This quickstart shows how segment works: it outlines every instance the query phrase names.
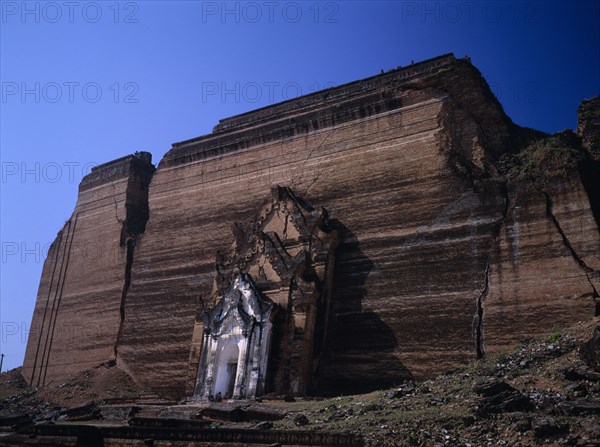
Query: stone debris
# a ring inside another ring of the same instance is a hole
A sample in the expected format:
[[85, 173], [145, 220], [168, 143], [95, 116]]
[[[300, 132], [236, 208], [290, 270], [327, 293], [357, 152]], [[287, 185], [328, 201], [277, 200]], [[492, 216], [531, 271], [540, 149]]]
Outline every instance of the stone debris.
[[[346, 432], [362, 437], [365, 447], [432, 447], [436, 446], [461, 447], [527, 447], [535, 445], [588, 447], [600, 445], [600, 383], [594, 379], [597, 373], [588, 367], [579, 356], [579, 347], [589, 336], [593, 325], [576, 326], [578, 337], [569, 334], [554, 336], [552, 340], [527, 340], [516, 349], [462, 369], [453, 369], [435, 379], [420, 383], [407, 381], [388, 390], [362, 395], [322, 399], [295, 398], [295, 402], [285, 402], [282, 397], [270, 400], [269, 404], [254, 401], [207, 403], [202, 411], [193, 404], [174, 407], [123, 404], [98, 406], [106, 420], [97, 419], [97, 423], [121, 423], [128, 418], [133, 428], [172, 430], [199, 428], [225, 430], [243, 428], [268, 433], [279, 430], [305, 431], [313, 433]], [[65, 416], [86, 418], [97, 410], [91, 401], [76, 405], [57, 405], [49, 401], [38, 401], [37, 396], [43, 391], [30, 389], [15, 379], [15, 373], [10, 374], [12, 384], [0, 388], [13, 391], [6, 395], [0, 394], [0, 410], [6, 402], [23, 413], [25, 408], [33, 408], [31, 421], [60, 424]], [[110, 374], [110, 369], [92, 370], [87, 380], [69, 380], [55, 390], [68, 391], [81, 384], [86, 390], [100, 391], [94, 381], [94, 370]], [[17, 437], [16, 430], [0, 420], [0, 431]], [[213, 421], [198, 419], [212, 414]], [[57, 396], [45, 390], [46, 396]]]
[[303, 426], [309, 424], [309, 419], [303, 414], [294, 417], [294, 423], [298, 426]]
[[582, 345], [580, 349], [580, 356], [589, 367], [600, 373], [600, 325], [598, 325], [594, 331], [593, 337]]
[[472, 388], [475, 393], [484, 397], [492, 397], [504, 392], [510, 391], [514, 391], [514, 388], [504, 381], [495, 379], [488, 379], [478, 383]]
[[569, 430], [568, 424], [558, 422], [554, 419], [550, 417], [541, 417], [533, 419], [532, 424], [532, 429], [536, 437], [542, 439], [567, 433]]
[[97, 420], [102, 418], [101, 411], [96, 402], [91, 401], [81, 405], [65, 409], [61, 411], [56, 419], [62, 421], [78, 421]]
[[267, 430], [272, 428], [273, 427], [273, 423], [270, 421], [263, 421], [256, 424], [256, 428], [262, 430]]
[[558, 404], [559, 411], [567, 415], [575, 416], [582, 415], [600, 415], [600, 401], [565, 401]]

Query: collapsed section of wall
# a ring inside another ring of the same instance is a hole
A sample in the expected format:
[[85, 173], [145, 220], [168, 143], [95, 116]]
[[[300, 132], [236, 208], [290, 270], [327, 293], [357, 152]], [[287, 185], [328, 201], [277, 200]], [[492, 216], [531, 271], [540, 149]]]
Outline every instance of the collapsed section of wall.
[[77, 372], [114, 358], [124, 310], [123, 300], [136, 239], [144, 230], [148, 217], [147, 190], [154, 170], [149, 153], [141, 152], [96, 167], [81, 181], [75, 210], [53, 243], [44, 264], [23, 367], [23, 375], [32, 386], [39, 386], [66, 378]]

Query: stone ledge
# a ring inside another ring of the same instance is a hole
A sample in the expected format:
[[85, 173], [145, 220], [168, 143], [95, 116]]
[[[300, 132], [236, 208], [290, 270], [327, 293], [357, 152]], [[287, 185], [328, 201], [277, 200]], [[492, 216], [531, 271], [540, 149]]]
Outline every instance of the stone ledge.
[[140, 172], [154, 171], [154, 167], [152, 164], [152, 153], [141, 151], [99, 165], [92, 168], [91, 172], [82, 179], [79, 186], [80, 193], [101, 185], [117, 180], [125, 178], [133, 171]]

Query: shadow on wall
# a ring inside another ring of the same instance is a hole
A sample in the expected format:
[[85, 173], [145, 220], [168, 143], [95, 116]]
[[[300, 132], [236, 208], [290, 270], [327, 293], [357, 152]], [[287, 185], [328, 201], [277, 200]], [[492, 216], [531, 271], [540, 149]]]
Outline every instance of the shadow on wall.
[[397, 340], [391, 328], [381, 320], [377, 314], [363, 308], [363, 301], [367, 294], [365, 283], [375, 264], [362, 252], [358, 238], [346, 227], [338, 221], [333, 221], [342, 241], [336, 252], [336, 260], [328, 335], [316, 379], [316, 393], [323, 395], [334, 395], [364, 393], [392, 386], [413, 378], [411, 371], [402, 364], [396, 356]]
[[592, 212], [598, 226], [599, 233], [600, 231], [600, 180], [600, 161], [587, 160], [579, 163], [579, 170], [582, 183], [587, 193]]
[[[591, 160], [587, 160], [579, 163], [580, 178], [587, 194], [592, 212], [598, 228], [599, 234], [600, 232], [600, 161]], [[600, 301], [596, 300], [595, 312], [595, 316], [600, 316]]]

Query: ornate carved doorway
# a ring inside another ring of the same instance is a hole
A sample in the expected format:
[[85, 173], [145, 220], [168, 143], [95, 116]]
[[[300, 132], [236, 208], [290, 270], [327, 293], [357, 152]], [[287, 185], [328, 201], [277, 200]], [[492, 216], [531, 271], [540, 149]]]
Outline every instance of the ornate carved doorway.
[[214, 300], [217, 304], [196, 321], [194, 338], [200, 341], [202, 331], [201, 349], [191, 350], [192, 365], [197, 364], [194, 396], [198, 399], [211, 399], [219, 393], [224, 397], [249, 398], [268, 393], [304, 395], [310, 392], [326, 337], [334, 263], [334, 253], [339, 242], [337, 232], [330, 224], [326, 210], [314, 208], [299, 198], [288, 188], [276, 187], [251, 222], [234, 225], [234, 247], [229, 255], [217, 254]]

